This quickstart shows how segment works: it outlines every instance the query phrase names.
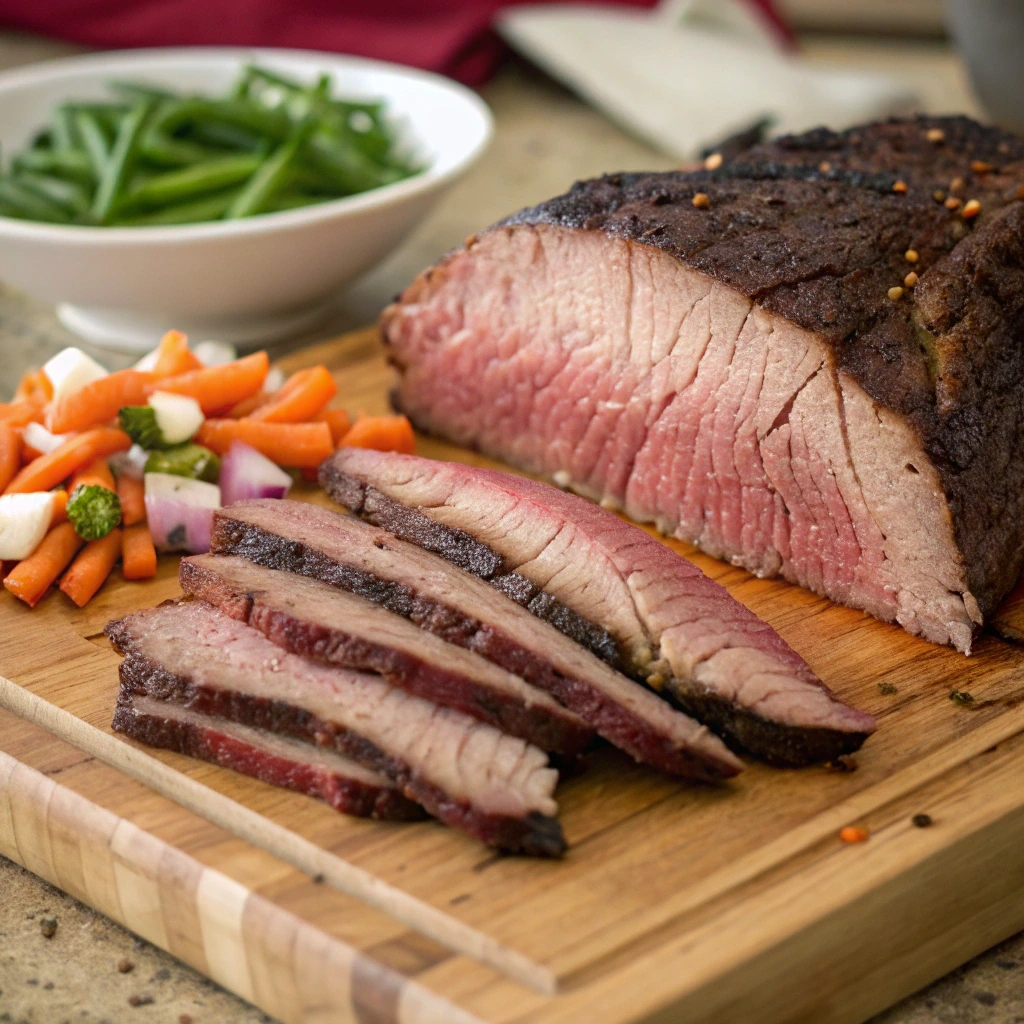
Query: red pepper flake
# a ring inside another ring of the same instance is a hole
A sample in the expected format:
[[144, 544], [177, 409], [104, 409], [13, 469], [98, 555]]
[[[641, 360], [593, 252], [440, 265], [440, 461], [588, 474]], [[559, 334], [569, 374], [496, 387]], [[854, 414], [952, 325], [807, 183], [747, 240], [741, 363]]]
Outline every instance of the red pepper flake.
[[979, 201], [975, 199], [970, 199], [964, 206], [961, 214], [964, 219], [970, 219], [978, 215], [981, 211], [981, 205]]
[[702, 192], [697, 192], [692, 199], [692, 204], [695, 208], [702, 209], [709, 208], [710, 202], [708, 195]]
[[853, 826], [846, 826], [840, 830], [839, 835], [840, 840], [845, 843], [858, 843], [866, 841], [869, 837], [869, 831], [865, 828]]
[[987, 162], [979, 160], [973, 160], [970, 165], [972, 171], [976, 174], [982, 174], [990, 172], [993, 170], [993, 165]]
[[906, 182], [902, 180], [897, 180], [892, 187], [892, 191], [897, 193], [904, 194], [908, 191], [908, 186]]

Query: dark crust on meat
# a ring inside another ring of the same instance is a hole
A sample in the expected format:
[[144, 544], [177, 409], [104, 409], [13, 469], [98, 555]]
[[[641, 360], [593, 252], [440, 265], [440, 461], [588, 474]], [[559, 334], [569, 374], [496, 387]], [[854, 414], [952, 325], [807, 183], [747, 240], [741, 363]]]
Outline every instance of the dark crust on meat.
[[[1024, 485], [1024, 461], [1014, 456], [1024, 445], [1024, 211], [1018, 188], [1024, 181], [1024, 140], [962, 117], [890, 121], [835, 133], [822, 129], [756, 146], [714, 171], [618, 174], [576, 184], [567, 194], [521, 212], [497, 226], [546, 225], [602, 231], [663, 250], [693, 268], [743, 292], [766, 309], [818, 334], [831, 346], [837, 366], [849, 374], [879, 403], [906, 417], [916, 429], [943, 482], [970, 589], [985, 614], [1015, 582], [1024, 560], [1024, 521], [1018, 500]], [[933, 196], [948, 193], [957, 178], [956, 197], [981, 201], [982, 214], [968, 221]], [[916, 288], [895, 302], [886, 295], [912, 268], [921, 278]], [[691, 199], [700, 191], [710, 197], [707, 208], [695, 208]], [[918, 263], [908, 264], [903, 255], [911, 247], [919, 253]], [[942, 132], [941, 141], [929, 140], [928, 132]], [[899, 180], [908, 185], [905, 192], [892, 189]]]
[[[337, 774], [331, 776], [333, 784], [328, 789], [321, 785], [299, 782], [294, 771], [286, 769], [276, 771], [267, 762], [281, 760], [277, 755], [264, 758], [245, 756], [242, 743], [232, 737], [215, 737], [218, 731], [215, 718], [202, 725], [139, 711], [135, 706], [131, 687], [121, 687], [112, 724], [113, 729], [148, 745], [170, 750], [250, 775], [272, 785], [293, 790], [320, 799], [337, 811], [353, 816], [386, 821], [418, 821], [428, 817], [422, 807], [397, 789], [382, 784], [376, 785]], [[236, 757], [224, 757], [222, 753], [223, 741], [235, 748]]]
[[[859, 749], [869, 734], [826, 729], [797, 728], [763, 718], [703, 691], [698, 695], [680, 681], [670, 677], [663, 691], [680, 709], [708, 726], [733, 747], [778, 765], [797, 766], [826, 762]], [[395, 502], [372, 487], [337, 469], [328, 459], [320, 467], [320, 484], [331, 496], [367, 520], [405, 540], [427, 548], [477, 576], [493, 565], [504, 566], [503, 557], [466, 532], [435, 522], [417, 509]], [[575, 619], [562, 618], [557, 611], [566, 607], [527, 580], [532, 598], [526, 602], [509, 593], [512, 598], [535, 613], [546, 602], [557, 609], [555, 614], [540, 615], [560, 631], [639, 683], [646, 683], [646, 673], [638, 668], [607, 632], [598, 626], [608, 643], [595, 646], [582, 641], [574, 622], [587, 620], [570, 610]], [[506, 573], [484, 578], [508, 594], [501, 582], [514, 576], [525, 581], [519, 573]], [[215, 518], [214, 541], [217, 545], [218, 526]]]
[[[451, 643], [471, 650], [547, 692], [594, 727], [601, 735], [639, 760], [672, 773], [704, 781], [716, 781], [730, 774], [715, 762], [675, 746], [640, 717], [602, 693], [588, 681], [564, 675], [542, 657], [518, 644], [498, 627], [465, 616], [456, 609], [432, 602], [406, 588], [338, 563], [301, 544], [230, 517], [230, 512], [215, 517], [213, 533], [215, 551], [240, 555], [255, 563], [304, 575], [359, 593], [414, 621], [419, 626]], [[317, 660], [329, 660], [337, 642], [327, 631], [276, 611], [254, 607], [247, 620], [284, 648]], [[363, 665], [370, 668], [387, 676], [388, 672], [373, 665]]]
[[374, 488], [341, 471], [328, 459], [320, 466], [319, 483], [334, 499], [372, 524], [439, 556], [489, 583], [512, 600], [547, 622], [609, 664], [621, 670], [621, 655], [616, 641], [606, 629], [582, 616], [536, 586], [524, 576], [508, 568], [502, 555], [464, 531], [437, 523], [419, 510], [395, 501]]
[[[443, 790], [418, 776], [409, 765], [386, 753], [362, 736], [335, 723], [326, 722], [306, 710], [290, 704], [235, 692], [199, 686], [189, 678], [178, 676], [128, 649], [119, 671], [123, 689], [180, 704], [194, 711], [327, 746], [390, 778], [408, 798], [415, 801], [440, 820], [500, 850], [542, 856], [561, 856], [566, 847], [558, 820], [535, 812], [524, 818], [487, 814], [447, 795]], [[127, 627], [117, 622], [108, 627], [108, 635], [119, 649], [132, 643]]]
[[546, 706], [527, 707], [517, 699], [498, 692], [470, 678], [363, 636], [355, 635], [307, 621], [262, 603], [257, 595], [236, 592], [219, 577], [187, 559], [181, 559], [179, 577], [183, 590], [216, 606], [230, 616], [251, 625], [283, 649], [321, 663], [377, 673], [396, 686], [424, 699], [452, 708], [549, 751], [574, 755], [591, 740], [589, 731], [582, 731], [572, 718], [559, 718]]

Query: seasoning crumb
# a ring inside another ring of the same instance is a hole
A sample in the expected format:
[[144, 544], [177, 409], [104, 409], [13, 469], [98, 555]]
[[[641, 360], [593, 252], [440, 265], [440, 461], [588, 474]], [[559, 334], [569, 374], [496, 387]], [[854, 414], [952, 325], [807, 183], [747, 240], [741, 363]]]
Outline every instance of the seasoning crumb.
[[127, 958], [122, 958], [117, 965], [118, 973], [127, 974], [134, 970], [135, 965], [134, 962]]
[[926, 813], [918, 813], [913, 816], [911, 820], [913, 825], [918, 828], [925, 828], [930, 827], [933, 823], [931, 816]]
[[932, 128], [926, 131], [926, 136], [927, 140], [933, 143], [940, 143], [944, 141], [945, 137], [944, 131], [940, 128]]
[[840, 830], [839, 837], [844, 843], [858, 843], [866, 841], [869, 837], [869, 833], [866, 828], [851, 826], [847, 826]]
[[153, 996], [146, 994], [142, 995], [132, 994], [127, 1000], [129, 1005], [135, 1007], [150, 1005], [154, 1003], [154, 999]]
[[919, 254], [916, 250], [911, 248], [905, 252], [905, 260], [910, 263], [914, 263], [918, 262], [919, 258]]
[[949, 699], [954, 702], [960, 705], [968, 705], [974, 703], [974, 698], [972, 694], [966, 691], [962, 691], [957, 689], [952, 689], [949, 694]]
[[982, 174], [987, 173], [993, 170], [993, 165], [987, 162], [979, 160], [973, 160], [970, 165], [971, 171], [977, 174]]
[[919, 277], [916, 272], [910, 271], [904, 279], [904, 286], [908, 288], [913, 288], [918, 283]]
[[820, 173], [825, 174], [830, 173], [832, 169], [832, 165], [828, 160], [824, 160], [819, 164], [818, 169]]
[[57, 931], [58, 923], [56, 919], [52, 918], [43, 918], [40, 922], [40, 931], [43, 937], [49, 939], [53, 938]]
[[889, 299], [893, 301], [897, 301], [902, 298], [904, 292], [904, 288], [900, 286], [894, 286], [889, 288], [887, 294]]
[[892, 191], [901, 194], [908, 192], [908, 186], [906, 182], [902, 180], [897, 180], [892, 187]]
[[952, 211], [958, 209], [962, 204], [962, 200], [953, 196], [946, 199], [944, 204], [946, 208]]
[[312, 878], [313, 883], [317, 885], [321, 885], [325, 884], [326, 880], [325, 874], [320, 873], [316, 873]]
[[890, 695], [898, 693], [898, 687], [891, 683], [883, 681], [878, 684], [878, 689], [881, 694], [886, 695]]
[[937, 202], [943, 202], [946, 198], [946, 193], [941, 190], [937, 190], [933, 192], [933, 199]]
[[981, 203], [976, 199], [971, 199], [965, 204], [961, 212], [962, 218], [969, 219], [975, 217], [981, 212]]
[[723, 157], [721, 153], [717, 152], [709, 155], [705, 160], [704, 165], [705, 169], [710, 171], [715, 170], [722, 166], [723, 162]]
[[692, 199], [692, 204], [695, 208], [702, 209], [708, 208], [711, 203], [707, 194], [702, 192], [697, 192]]

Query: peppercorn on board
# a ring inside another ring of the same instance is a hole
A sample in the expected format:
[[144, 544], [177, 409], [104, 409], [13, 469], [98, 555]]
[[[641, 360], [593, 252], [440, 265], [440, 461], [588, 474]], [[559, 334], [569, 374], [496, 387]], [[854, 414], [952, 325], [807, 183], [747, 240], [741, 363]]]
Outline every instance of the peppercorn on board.
[[[879, 717], [879, 730], [855, 757], [856, 769], [779, 770], [751, 763], [737, 780], [719, 788], [680, 784], [636, 765], [607, 748], [590, 755], [585, 770], [565, 775], [557, 794], [570, 850], [561, 863], [496, 856], [435, 823], [385, 824], [346, 818], [313, 801], [178, 755], [133, 745], [110, 732], [119, 661], [101, 634], [107, 620], [178, 594], [174, 559], [166, 559], [152, 582], [125, 584], [115, 574], [89, 605], [76, 611], [53, 594], [30, 611], [4, 594], [0, 610], [0, 704], [20, 718], [0, 717], [0, 850], [104, 910], [286, 1021], [313, 1021], [328, 1007], [340, 1019], [486, 1021], [713, 1022], [860, 1021], [1024, 926], [1020, 849], [1024, 825], [1024, 647], [1005, 639], [1022, 616], [1007, 604], [1000, 636], [984, 633], [970, 659], [776, 580], [761, 580], [672, 543], [777, 629], [841, 698]], [[383, 413], [392, 377], [370, 330], [298, 354], [285, 369], [324, 363], [334, 374], [345, 407]], [[295, 916], [309, 956], [291, 955], [286, 936], [237, 926], [268, 906]], [[332, 957], [343, 959], [361, 951], [355, 989], [340, 969], [334, 991], [322, 979], [306, 991], [306, 978]], [[419, 454], [487, 464], [470, 453], [421, 437]], [[90, 831], [77, 799], [108, 811], [106, 839]], [[162, 843], [220, 873], [209, 882]], [[195, 897], [181, 910], [181, 877]], [[134, 877], [143, 850], [152, 870]], [[311, 486], [297, 496], [327, 503]], [[32, 773], [64, 768], [54, 781]], [[39, 726], [60, 738], [41, 741]], [[85, 754], [76, 765], [69, 743]]]

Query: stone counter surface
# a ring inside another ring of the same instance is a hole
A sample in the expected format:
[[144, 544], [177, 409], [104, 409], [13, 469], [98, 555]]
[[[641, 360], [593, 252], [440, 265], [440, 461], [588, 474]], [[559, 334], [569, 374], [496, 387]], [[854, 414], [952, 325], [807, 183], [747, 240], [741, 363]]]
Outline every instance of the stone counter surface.
[[[265, 1024], [269, 1019], [169, 956], [0, 857], [0, 1024], [115, 1024], [136, 1019], [151, 1024]], [[483, 92], [495, 112], [497, 127], [494, 145], [478, 166], [388, 260], [340, 298], [334, 311], [318, 330], [277, 346], [274, 355], [370, 322], [384, 303], [419, 270], [473, 231], [518, 208], [562, 191], [575, 179], [614, 170], [667, 168], [671, 163], [548, 80], [512, 60]], [[874, 1019], [870, 1024], [1024, 1024], [1024, 936], [1017, 936]], [[813, 60], [859, 68], [878, 68], [903, 77], [920, 93], [929, 112], [977, 111], [959, 62], [943, 44], [817, 37], [804, 40], [805, 51]], [[49, 309], [0, 285], [0, 401], [8, 399], [21, 373], [76, 340], [57, 321]], [[0, 68], [75, 52], [72, 46], [0, 33]], [[130, 364], [131, 358], [84, 347], [112, 369]]]

